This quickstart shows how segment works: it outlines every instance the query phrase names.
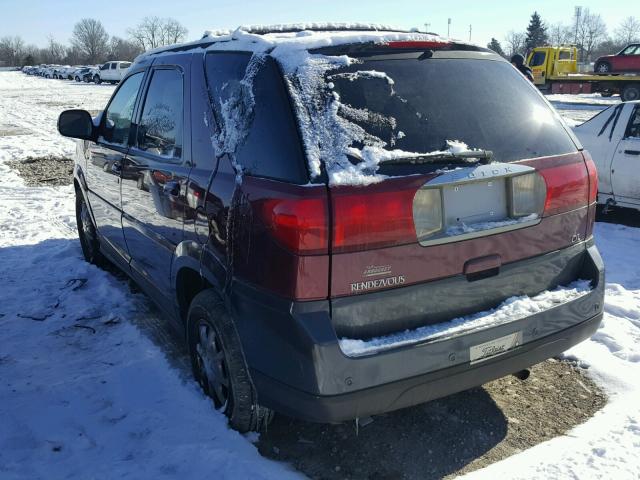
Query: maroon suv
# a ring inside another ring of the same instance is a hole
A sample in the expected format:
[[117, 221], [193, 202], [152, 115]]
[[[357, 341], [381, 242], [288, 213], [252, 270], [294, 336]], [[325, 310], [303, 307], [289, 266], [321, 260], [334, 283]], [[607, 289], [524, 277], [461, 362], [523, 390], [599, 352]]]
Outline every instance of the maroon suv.
[[275, 411], [312, 421], [339, 422], [414, 405], [517, 372], [561, 352], [592, 335], [602, 319], [604, 269], [592, 237], [597, 185], [594, 163], [538, 91], [507, 62], [489, 50], [427, 34], [358, 27], [312, 25], [308, 28], [244, 29], [145, 54], [135, 61], [99, 118], [77, 110], [62, 112], [58, 124], [61, 134], [79, 139], [75, 168], [78, 230], [85, 259], [99, 265], [106, 257], [130, 275], [148, 293], [187, 340], [196, 379], [236, 430], [258, 429]]

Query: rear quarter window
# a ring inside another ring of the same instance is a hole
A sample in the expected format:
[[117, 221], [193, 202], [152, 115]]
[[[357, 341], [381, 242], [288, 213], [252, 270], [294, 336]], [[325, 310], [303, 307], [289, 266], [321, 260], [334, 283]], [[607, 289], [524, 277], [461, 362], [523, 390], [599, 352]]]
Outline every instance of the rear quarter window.
[[[251, 60], [251, 54], [218, 52], [206, 55], [206, 73], [209, 92], [218, 124], [223, 131], [226, 146], [232, 146], [233, 152], [220, 152], [231, 154], [242, 168], [245, 174], [300, 184], [309, 182], [302, 148], [293, 114], [283, 80], [276, 64], [271, 57], [266, 56], [261, 61]], [[236, 138], [232, 139], [228, 138], [233, 134]]]

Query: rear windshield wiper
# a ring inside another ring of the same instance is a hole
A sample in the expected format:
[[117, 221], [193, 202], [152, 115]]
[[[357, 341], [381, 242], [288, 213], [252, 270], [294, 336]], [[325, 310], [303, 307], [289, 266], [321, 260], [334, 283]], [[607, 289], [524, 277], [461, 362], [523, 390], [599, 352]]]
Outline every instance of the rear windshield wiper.
[[448, 152], [397, 158], [380, 162], [381, 165], [423, 164], [436, 163], [459, 164], [472, 164], [477, 163], [488, 164], [492, 162], [493, 156], [493, 152], [489, 150], [473, 150], [454, 153]]

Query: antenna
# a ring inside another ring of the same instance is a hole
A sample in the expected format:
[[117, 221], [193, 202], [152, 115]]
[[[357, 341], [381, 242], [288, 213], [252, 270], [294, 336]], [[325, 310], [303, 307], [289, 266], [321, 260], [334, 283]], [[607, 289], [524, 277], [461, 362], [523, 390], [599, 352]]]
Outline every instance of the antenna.
[[472, 26], [470, 23], [469, 28], [469, 42], [471, 42], [472, 32]]
[[448, 18], [447, 34], [447, 38], [450, 38], [450, 28], [452, 21], [452, 19], [450, 18]]

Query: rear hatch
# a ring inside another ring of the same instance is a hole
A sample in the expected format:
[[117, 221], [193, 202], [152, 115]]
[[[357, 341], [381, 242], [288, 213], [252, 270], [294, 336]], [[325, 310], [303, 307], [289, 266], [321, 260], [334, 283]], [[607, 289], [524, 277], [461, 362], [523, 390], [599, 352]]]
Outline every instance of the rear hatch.
[[[330, 295], [333, 323], [339, 337], [365, 338], [436, 323], [497, 306], [511, 296], [535, 294], [575, 280], [580, 271], [581, 249], [571, 248], [572, 255], [543, 256], [579, 244], [591, 235], [593, 213], [589, 206], [595, 198], [595, 170], [588, 155], [579, 150], [574, 139], [540, 93], [509, 64], [491, 53], [448, 44], [429, 45], [393, 42], [380, 49], [347, 53], [355, 61], [324, 72], [328, 111], [334, 112], [340, 131], [333, 131], [323, 140], [334, 142], [341, 135], [351, 139], [345, 156], [349, 162], [324, 159], [330, 198]], [[317, 141], [323, 141], [322, 134], [315, 133]]]

